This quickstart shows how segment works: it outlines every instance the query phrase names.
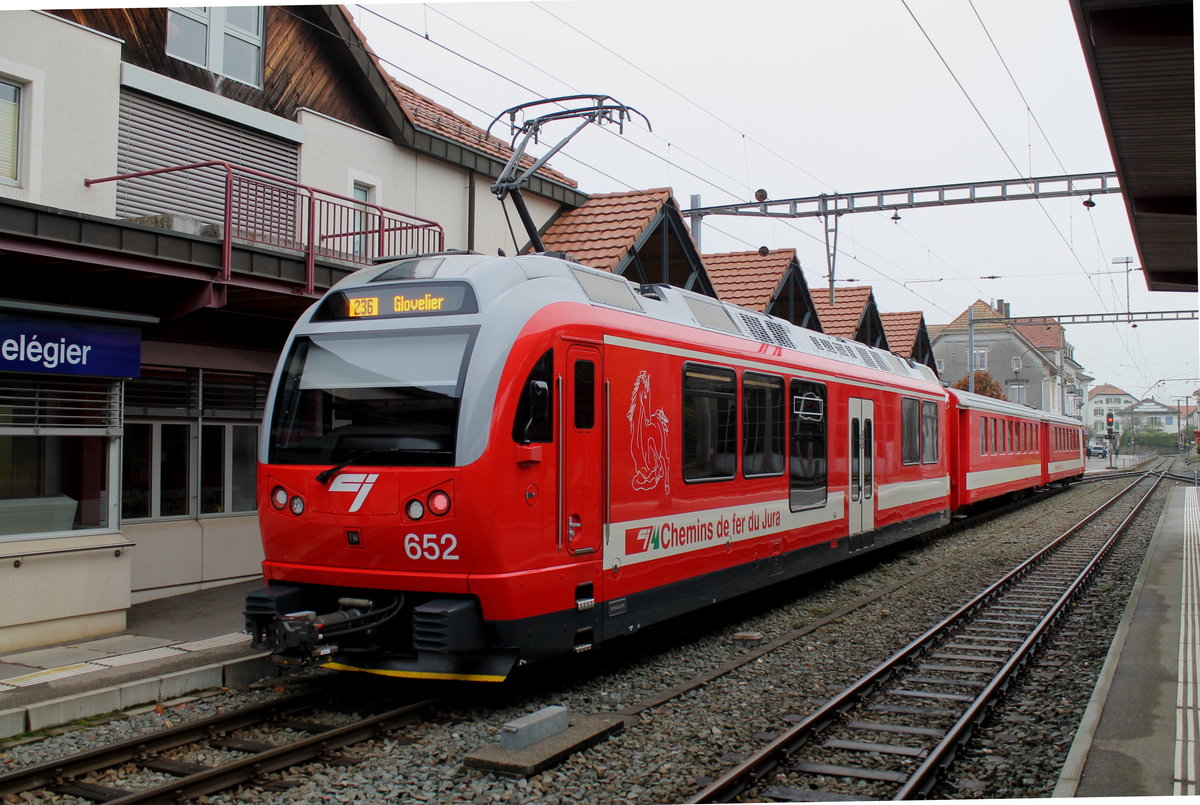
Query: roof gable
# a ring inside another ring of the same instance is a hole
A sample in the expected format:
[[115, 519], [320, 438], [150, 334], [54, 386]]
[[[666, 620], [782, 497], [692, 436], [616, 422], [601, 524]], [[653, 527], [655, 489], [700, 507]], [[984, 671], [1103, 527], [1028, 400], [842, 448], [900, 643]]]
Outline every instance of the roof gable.
[[669, 188], [592, 195], [581, 207], [562, 212], [541, 235], [546, 250], [560, 251], [584, 265], [622, 275], [636, 282], [669, 284], [712, 296], [716, 295], [702, 261]]
[[827, 297], [819, 295], [813, 301], [823, 332], [839, 336], [882, 349], [889, 349], [887, 337], [870, 286], [852, 286], [838, 289], [834, 295], [834, 303], [830, 304]]
[[1133, 397], [1129, 393], [1115, 386], [1107, 384], [1103, 384], [1089, 389], [1088, 400], [1100, 395], [1113, 396], [1122, 396]]
[[703, 260], [718, 296], [723, 301], [773, 315], [805, 328], [821, 332], [821, 328], [810, 293], [794, 249], [769, 250], [764, 247], [756, 251], [704, 255]]
[[765, 311], [796, 257], [794, 248], [781, 250], [755, 251], [703, 255], [703, 259], [719, 298], [723, 301], [760, 311]]

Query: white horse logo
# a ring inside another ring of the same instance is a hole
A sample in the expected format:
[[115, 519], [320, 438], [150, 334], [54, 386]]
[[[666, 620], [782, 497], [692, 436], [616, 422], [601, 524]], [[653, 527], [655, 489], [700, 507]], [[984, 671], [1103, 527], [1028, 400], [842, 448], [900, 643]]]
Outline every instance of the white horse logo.
[[648, 491], [655, 489], [661, 481], [665, 493], [669, 493], [668, 417], [661, 408], [654, 410], [651, 401], [650, 374], [643, 369], [636, 380], [633, 389], [627, 419], [630, 424], [631, 452], [635, 467], [632, 485], [635, 490]]

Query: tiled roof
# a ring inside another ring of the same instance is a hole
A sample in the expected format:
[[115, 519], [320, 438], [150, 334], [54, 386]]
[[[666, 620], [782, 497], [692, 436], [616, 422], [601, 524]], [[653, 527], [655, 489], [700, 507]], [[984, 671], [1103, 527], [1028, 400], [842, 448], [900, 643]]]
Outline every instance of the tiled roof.
[[770, 251], [764, 255], [757, 251], [702, 255], [702, 260], [719, 298], [724, 301], [758, 311], [765, 311], [787, 270], [796, 259], [795, 249], [779, 249]]
[[1120, 388], [1107, 384], [1102, 384], [1089, 390], [1088, 395], [1089, 400], [1098, 395], [1107, 395], [1105, 396], [1119, 395], [1132, 396]]
[[[449, 109], [418, 93], [409, 87], [389, 77], [389, 83], [393, 93], [401, 103], [415, 126], [490, 155], [505, 163], [511, 157], [514, 150], [508, 143], [488, 134], [483, 130]], [[557, 182], [576, 188], [578, 182], [544, 165], [537, 173]], [[535, 159], [525, 154], [519, 163], [527, 168], [533, 164]]]
[[938, 336], [945, 330], [949, 328], [949, 325], [936, 325], [926, 324], [926, 330], [931, 342], [937, 339]]
[[1065, 332], [1061, 325], [1056, 322], [1032, 324], [1010, 324], [993, 320], [1003, 318], [997, 310], [982, 300], [976, 300], [969, 309], [961, 314], [949, 324], [939, 330], [939, 334], [954, 331], [962, 332], [968, 330], [970, 309], [974, 311], [974, 326], [978, 329], [982, 328], [992, 330], [1003, 327], [1009, 327], [1037, 349], [1053, 349], [1062, 347]]
[[613, 272], [634, 246], [638, 238], [667, 204], [672, 202], [671, 191], [665, 187], [651, 190], [591, 195], [583, 205], [560, 215], [541, 237], [546, 249], [563, 252], [584, 265]]
[[1063, 345], [1065, 337], [1065, 329], [1056, 322], [1043, 324], [1027, 324], [1013, 325], [1013, 328], [1033, 346], [1040, 349], [1059, 348]]
[[872, 296], [872, 286], [854, 286], [835, 289], [835, 305], [830, 305], [827, 296], [821, 295], [814, 297], [813, 302], [824, 333], [843, 337], [849, 339], [854, 339]]
[[973, 308], [975, 325], [979, 326], [982, 321], [992, 327], [996, 326], [997, 322], [985, 322], [989, 319], [1001, 319], [1000, 313], [987, 303], [977, 299], [971, 306], [951, 322], [943, 327], [941, 331], [962, 330], [967, 329], [969, 324], [969, 312]]
[[915, 343], [924, 316], [919, 310], [910, 312], [886, 313], [880, 314], [888, 343], [892, 351], [901, 356], [907, 358], [912, 356], [912, 349]]
[[[396, 80], [387, 73], [379, 57], [367, 43], [366, 37], [355, 21], [353, 15], [348, 7], [339, 4], [338, 8], [364, 50], [375, 64], [380, 76], [384, 78], [410, 120], [417, 128], [445, 137], [471, 149], [485, 153], [506, 163], [513, 153], [512, 147], [506, 142], [490, 135], [464, 118]], [[558, 183], [574, 188], [578, 186], [577, 182], [544, 165], [538, 174]], [[521, 165], [529, 166], [534, 163], [534, 158], [522, 157]]]

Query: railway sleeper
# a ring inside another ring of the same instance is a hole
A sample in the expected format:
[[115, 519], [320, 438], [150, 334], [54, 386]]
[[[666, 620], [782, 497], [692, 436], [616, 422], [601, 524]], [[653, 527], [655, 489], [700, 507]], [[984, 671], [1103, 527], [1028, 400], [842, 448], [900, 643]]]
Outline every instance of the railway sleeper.
[[908, 780], [909, 775], [904, 772], [818, 763], [799, 762], [789, 766], [792, 770], [807, 774], [823, 776], [869, 780], [885, 782], [902, 783]]
[[921, 663], [916, 667], [922, 671], [948, 672], [991, 676], [994, 675], [995, 669], [975, 666]]
[[772, 786], [763, 790], [762, 795], [767, 798], [782, 802], [815, 802], [838, 801], [863, 801], [875, 799], [859, 795], [852, 795], [812, 789], [798, 789], [779, 786]]
[[928, 755], [928, 750], [920, 747], [912, 747], [900, 745], [838, 739], [829, 739], [821, 745], [826, 748], [854, 752], [860, 752], [886, 754], [918, 759], [922, 759]]
[[94, 802], [109, 802], [129, 796], [135, 792], [125, 789], [84, 782], [77, 782], [64, 786], [52, 789], [58, 794], [74, 796]]
[[175, 760], [170, 758], [154, 758], [139, 763], [143, 768], [168, 774], [179, 777], [184, 777], [209, 770], [215, 767], [206, 765]]
[[846, 728], [854, 730], [903, 734], [940, 739], [945, 736], [946, 731], [941, 729], [880, 722], [855, 720], [847, 723]]
[[961, 694], [945, 693], [933, 691], [921, 691], [902, 689], [888, 691], [887, 695], [907, 698], [930, 699], [951, 702], [971, 702], [975, 700], [975, 697]]
[[935, 718], [944, 718], [956, 717], [960, 715], [960, 711], [943, 708], [925, 707], [903, 705], [869, 704], [866, 709], [871, 712], [887, 713], [896, 715], [917, 716]]
[[909, 677], [906, 681], [912, 683], [953, 687], [982, 688], [986, 686], [986, 682], [978, 680], [953, 679], [944, 677], [929, 677], [918, 676], [914, 677]]
[[948, 643], [942, 647], [949, 649], [969, 651], [989, 651], [993, 652], [1004, 651], [1009, 651], [1010, 647], [1001, 645], [1000, 646], [979, 644], [975, 643]]

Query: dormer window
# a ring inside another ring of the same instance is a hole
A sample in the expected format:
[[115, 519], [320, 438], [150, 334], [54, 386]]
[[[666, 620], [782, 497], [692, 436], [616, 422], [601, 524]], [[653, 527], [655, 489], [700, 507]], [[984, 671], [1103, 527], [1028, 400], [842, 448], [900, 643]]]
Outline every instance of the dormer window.
[[166, 50], [168, 55], [253, 86], [261, 86], [263, 35], [263, 8], [254, 6], [231, 7], [193, 7], [168, 9]]

